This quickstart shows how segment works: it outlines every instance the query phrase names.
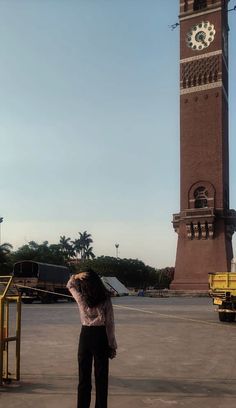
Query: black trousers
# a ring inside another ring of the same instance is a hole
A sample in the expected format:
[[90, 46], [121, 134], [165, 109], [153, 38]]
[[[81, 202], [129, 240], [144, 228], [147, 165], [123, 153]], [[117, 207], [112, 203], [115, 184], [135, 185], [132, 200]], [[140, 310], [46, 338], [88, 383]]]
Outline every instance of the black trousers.
[[91, 400], [92, 380], [92, 363], [94, 359], [94, 368], [96, 391], [96, 399], [95, 408], [107, 408], [108, 382], [109, 361], [108, 354], [108, 341], [105, 326], [82, 326], [79, 343], [78, 354], [79, 376], [77, 408], [89, 408]]

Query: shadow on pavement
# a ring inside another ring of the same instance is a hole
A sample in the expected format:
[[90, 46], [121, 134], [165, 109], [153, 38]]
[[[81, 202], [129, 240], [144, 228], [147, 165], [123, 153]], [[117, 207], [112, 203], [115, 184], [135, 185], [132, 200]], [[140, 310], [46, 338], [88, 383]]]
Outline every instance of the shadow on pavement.
[[122, 378], [110, 377], [110, 386], [121, 389], [124, 393], [125, 391], [136, 393], [158, 393], [189, 394], [193, 395], [219, 396], [219, 397], [226, 394], [232, 396], [236, 396], [236, 380], [214, 379], [199, 380], [199, 379], [162, 379], [138, 378]]

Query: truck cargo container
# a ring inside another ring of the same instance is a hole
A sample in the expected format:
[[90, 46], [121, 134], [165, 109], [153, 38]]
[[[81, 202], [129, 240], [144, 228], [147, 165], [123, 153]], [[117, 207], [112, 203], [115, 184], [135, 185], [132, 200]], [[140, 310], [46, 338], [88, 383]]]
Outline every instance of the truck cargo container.
[[22, 261], [14, 263], [13, 272], [13, 278], [14, 282], [18, 287], [19, 293], [20, 291], [23, 303], [31, 303], [35, 300], [39, 300], [43, 303], [50, 303], [55, 302], [64, 296], [59, 295], [66, 295], [64, 298], [70, 301], [71, 299], [70, 294], [66, 288], [66, 284], [70, 277], [70, 271], [68, 267], [44, 263], [28, 260], [30, 261]]

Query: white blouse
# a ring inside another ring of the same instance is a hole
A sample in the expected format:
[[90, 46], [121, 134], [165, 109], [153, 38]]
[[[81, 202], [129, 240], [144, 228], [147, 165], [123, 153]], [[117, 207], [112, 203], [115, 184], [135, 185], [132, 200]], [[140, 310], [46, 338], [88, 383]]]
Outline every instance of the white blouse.
[[108, 296], [105, 302], [101, 303], [94, 307], [89, 307], [83, 298], [82, 294], [78, 291], [75, 279], [73, 275], [72, 275], [67, 284], [68, 289], [77, 303], [79, 309], [81, 324], [85, 326], [105, 326], [108, 339], [109, 348], [110, 347], [113, 349], [117, 349], [117, 344], [115, 334], [114, 315], [111, 300]]

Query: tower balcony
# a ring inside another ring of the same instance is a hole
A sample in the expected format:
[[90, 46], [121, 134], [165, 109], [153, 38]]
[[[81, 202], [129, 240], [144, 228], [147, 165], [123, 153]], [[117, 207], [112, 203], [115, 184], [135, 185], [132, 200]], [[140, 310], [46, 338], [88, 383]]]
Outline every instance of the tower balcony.
[[188, 239], [192, 240], [195, 239], [212, 239], [214, 235], [214, 224], [216, 215], [214, 208], [196, 208], [192, 209], [188, 209], [184, 210], [177, 214], [173, 214], [173, 226], [176, 232], [179, 233], [180, 224], [184, 224], [186, 227], [185, 231]]
[[200, 208], [188, 209], [184, 210], [179, 213], [173, 215], [173, 226], [176, 232], [179, 233], [180, 225], [185, 225], [187, 238], [191, 240], [196, 239], [214, 239], [215, 222], [220, 219], [224, 219], [225, 224], [228, 238], [231, 239], [233, 234], [236, 230], [236, 211], [234, 210], [209, 208], [207, 207], [205, 208]]

